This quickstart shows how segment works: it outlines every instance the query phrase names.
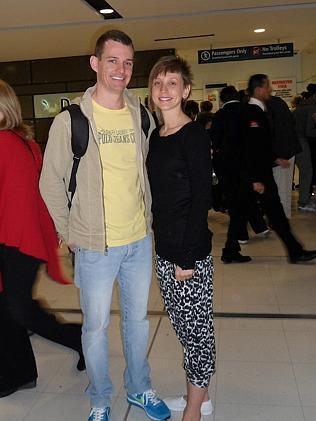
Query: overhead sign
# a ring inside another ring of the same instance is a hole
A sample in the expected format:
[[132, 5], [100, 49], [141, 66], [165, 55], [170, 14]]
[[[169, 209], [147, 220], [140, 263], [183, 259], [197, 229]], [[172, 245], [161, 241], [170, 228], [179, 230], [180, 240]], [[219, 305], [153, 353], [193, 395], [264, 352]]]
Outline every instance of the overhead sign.
[[292, 57], [294, 53], [293, 43], [283, 43], [281, 44], [275, 44], [263, 45], [240, 47], [225, 48], [221, 49], [203, 50], [198, 50], [198, 60], [199, 64], [203, 64], [233, 61], [252, 60], [273, 58]]
[[280, 78], [276, 79], [271, 79], [271, 85], [273, 90], [273, 94], [280, 97], [288, 103], [290, 104], [291, 101], [296, 94], [296, 79], [294, 78]]

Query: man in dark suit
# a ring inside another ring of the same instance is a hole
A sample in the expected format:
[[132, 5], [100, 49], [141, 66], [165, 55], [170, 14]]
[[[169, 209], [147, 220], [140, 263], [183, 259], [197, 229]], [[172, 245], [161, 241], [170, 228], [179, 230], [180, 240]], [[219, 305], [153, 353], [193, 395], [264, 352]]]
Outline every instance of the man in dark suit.
[[223, 248], [221, 260], [225, 263], [240, 263], [249, 262], [252, 258], [240, 254], [240, 246], [238, 240], [248, 239], [247, 224], [248, 220], [256, 233], [269, 232], [254, 198], [254, 194], [248, 183], [243, 180], [241, 176], [242, 148], [243, 144], [242, 139], [241, 112], [242, 106], [239, 100], [239, 95], [234, 86], [229, 86], [222, 89], [220, 96], [221, 101], [223, 104], [222, 108], [215, 114], [210, 131], [213, 149], [213, 158], [215, 171], [220, 181], [223, 190], [230, 219], [225, 247]]
[[255, 74], [249, 80], [248, 87], [248, 91], [250, 98], [249, 103], [245, 106], [243, 114], [243, 128], [245, 145], [244, 152], [244, 169], [245, 175], [248, 181], [252, 186], [263, 209], [267, 216], [272, 227], [282, 241], [286, 248], [288, 253], [289, 261], [293, 263], [305, 262], [316, 258], [316, 250], [306, 251], [293, 235], [278, 194], [278, 190], [272, 172], [272, 167], [277, 159], [273, 151], [272, 136], [269, 123], [266, 112], [266, 107], [265, 102], [269, 100], [272, 91], [268, 77], [263, 74]]
[[273, 167], [273, 175], [278, 188], [278, 192], [286, 215], [289, 219], [291, 216], [292, 184], [293, 178], [295, 155], [301, 150], [295, 129], [294, 119], [292, 114], [288, 107], [287, 103], [281, 98], [276, 96], [271, 96], [267, 103], [266, 102], [269, 120], [271, 124], [271, 129], [273, 137], [273, 152], [277, 158]]

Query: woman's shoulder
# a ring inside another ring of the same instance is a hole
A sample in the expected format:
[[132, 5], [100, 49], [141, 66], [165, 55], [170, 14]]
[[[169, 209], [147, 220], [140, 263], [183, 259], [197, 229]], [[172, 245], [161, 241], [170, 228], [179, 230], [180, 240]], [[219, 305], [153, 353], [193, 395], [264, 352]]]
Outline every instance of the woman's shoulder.
[[202, 139], [209, 140], [209, 136], [205, 128], [199, 122], [195, 121], [192, 121], [188, 123], [183, 127], [183, 137], [188, 140], [193, 139], [191, 138], [198, 139]]
[[0, 139], [4, 140], [13, 138], [17, 138], [18, 136], [14, 131], [5, 129], [6, 130], [0, 130]]
[[25, 143], [25, 141], [23, 137], [19, 132], [14, 130], [15, 129], [9, 130], [11, 129], [6, 129], [4, 130], [0, 130], [0, 139], [3, 141], [7, 141], [5, 140], [12, 142], [12, 145], [17, 144], [17, 145], [22, 144], [22, 146], [24, 141]]
[[200, 122], [196, 121], [192, 121], [186, 124], [188, 131], [199, 133], [206, 133], [206, 132], [203, 126]]
[[6, 153], [15, 156], [16, 160], [24, 161], [27, 157], [31, 155], [30, 151], [37, 162], [40, 166], [42, 161], [42, 156], [41, 149], [34, 139], [29, 140], [25, 140], [21, 135], [13, 130], [0, 130], [0, 147], [2, 156]]
[[11, 130], [0, 130], [0, 144], [1, 150], [2, 152], [6, 150], [14, 151], [14, 150], [19, 148], [21, 141], [21, 140], [18, 134]]

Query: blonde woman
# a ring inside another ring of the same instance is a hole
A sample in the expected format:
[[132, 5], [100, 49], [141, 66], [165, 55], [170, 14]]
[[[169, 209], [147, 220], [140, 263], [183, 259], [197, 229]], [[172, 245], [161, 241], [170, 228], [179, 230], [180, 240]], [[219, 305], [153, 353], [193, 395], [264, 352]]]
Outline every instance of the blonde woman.
[[76, 350], [80, 357], [77, 367], [80, 371], [84, 369], [84, 362], [81, 345], [81, 325], [77, 324], [59, 323], [55, 316], [44, 311], [32, 297], [32, 290], [40, 264], [46, 262], [48, 274], [60, 283], [67, 283], [62, 274], [57, 255], [58, 242], [53, 224], [46, 207], [40, 195], [38, 184], [42, 158], [39, 147], [33, 139], [32, 129], [22, 122], [20, 105], [13, 89], [4, 81], [0, 79], [0, 329], [1, 333], [0, 366], [0, 397], [8, 396], [18, 390], [36, 387], [37, 373], [35, 359], [27, 333], [28, 329], [46, 338]]

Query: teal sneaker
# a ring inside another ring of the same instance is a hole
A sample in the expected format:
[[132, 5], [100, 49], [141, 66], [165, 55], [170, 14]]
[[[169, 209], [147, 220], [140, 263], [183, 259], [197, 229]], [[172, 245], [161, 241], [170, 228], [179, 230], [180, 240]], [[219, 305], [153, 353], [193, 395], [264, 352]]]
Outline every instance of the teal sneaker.
[[88, 421], [109, 421], [110, 409], [111, 408], [107, 407], [105, 408], [92, 408], [88, 418]]
[[127, 394], [127, 401], [132, 405], [138, 406], [138, 407], [142, 408], [150, 419], [158, 421], [163, 420], [169, 419], [171, 416], [170, 410], [163, 401], [159, 398], [154, 390], [150, 389], [140, 394]]

